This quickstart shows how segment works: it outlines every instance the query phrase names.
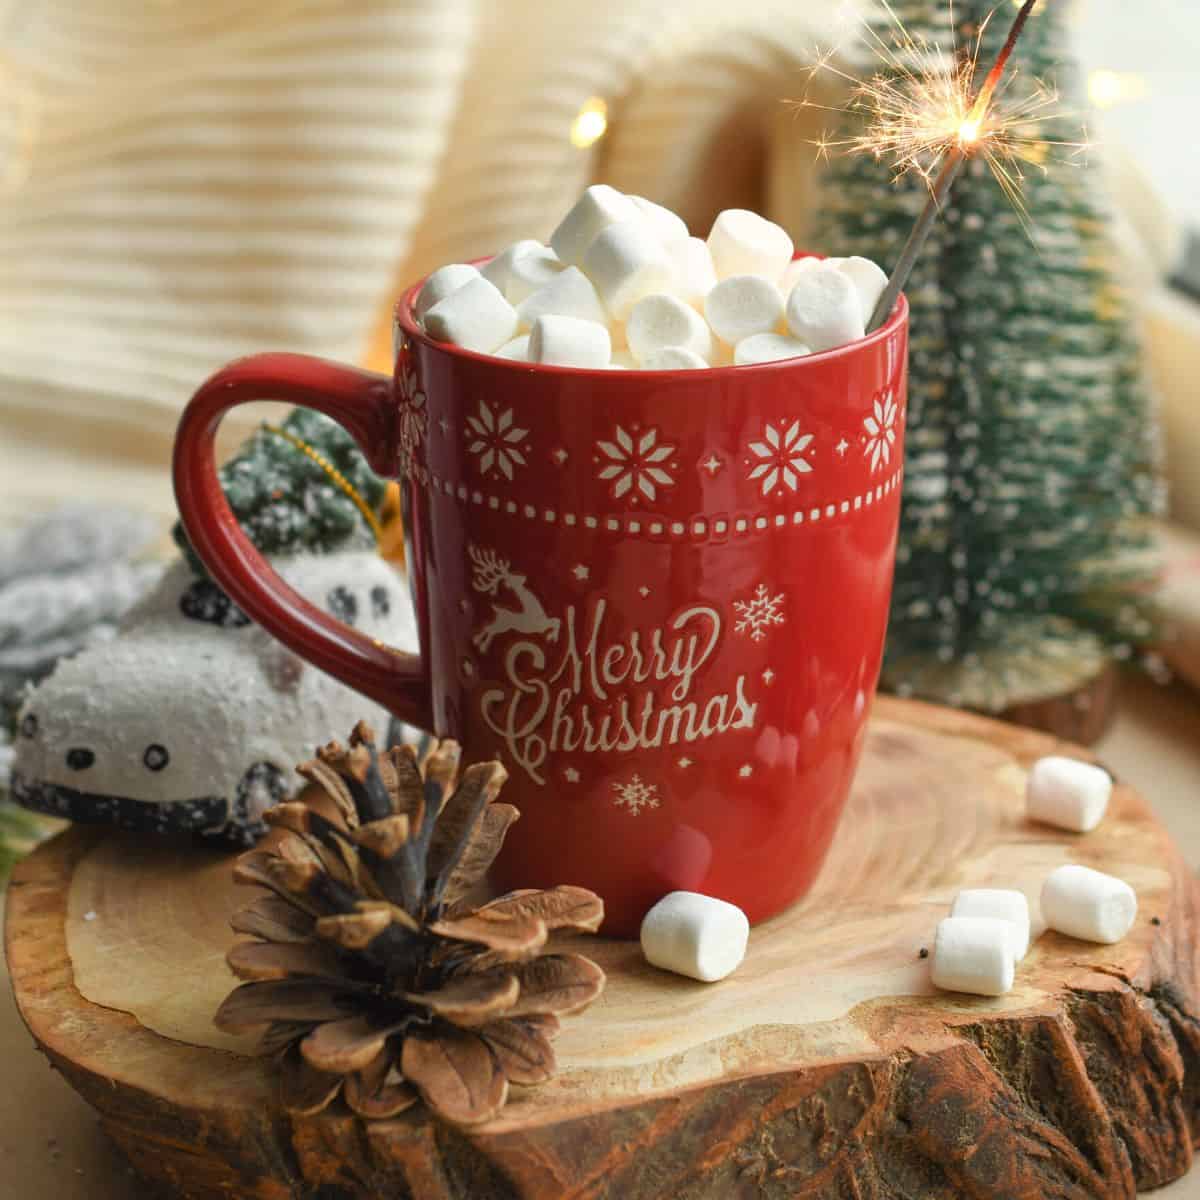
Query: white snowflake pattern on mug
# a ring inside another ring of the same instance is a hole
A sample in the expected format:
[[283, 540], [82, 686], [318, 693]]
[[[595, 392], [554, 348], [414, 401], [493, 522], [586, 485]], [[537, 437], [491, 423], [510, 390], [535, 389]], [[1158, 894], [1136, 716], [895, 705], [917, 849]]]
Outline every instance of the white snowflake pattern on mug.
[[750, 442], [748, 448], [753, 457], [745, 461], [752, 467], [747, 478], [758, 482], [763, 497], [781, 492], [784, 486], [791, 491], [796, 491], [800, 475], [812, 472], [813, 468], [804, 456], [813, 440], [814, 435], [801, 432], [800, 421], [794, 421], [783, 431], [773, 423], [766, 423], [761, 440]]
[[865, 445], [865, 456], [870, 460], [872, 474], [889, 463], [896, 438], [895, 427], [898, 415], [898, 407], [890, 390], [875, 399], [872, 414], [863, 419], [863, 424], [867, 434]]
[[427, 403], [425, 393], [419, 386], [415, 372], [409, 364], [403, 364], [399, 372], [399, 401], [397, 425], [400, 473], [407, 477], [412, 475], [417, 453], [425, 436], [428, 418]]
[[480, 399], [478, 414], [467, 418], [468, 452], [477, 456], [477, 463], [481, 476], [499, 474], [511, 481], [514, 476], [514, 467], [526, 465], [524, 446], [530, 430], [514, 426], [512, 408], [507, 408], [502, 412], [495, 411], [485, 400]]
[[657, 785], [643, 781], [637, 773], [627, 782], [614, 782], [613, 787], [615, 792], [614, 805], [623, 808], [632, 816], [638, 816], [643, 809], [657, 809], [660, 805]]
[[733, 601], [735, 613], [735, 633], [749, 633], [752, 641], [762, 641], [766, 636], [767, 628], [784, 624], [786, 619], [783, 612], [784, 596], [782, 592], [772, 597], [765, 584], [760, 583], [752, 597], [744, 601]]
[[656, 500], [658, 488], [672, 486], [676, 482], [669, 470], [668, 461], [676, 451], [675, 445], [658, 442], [658, 428], [651, 428], [638, 435], [636, 444], [632, 435], [617, 424], [612, 440], [600, 440], [596, 442], [596, 460], [600, 467], [596, 477], [603, 481], [611, 481], [611, 493], [614, 499], [619, 499], [632, 492], [634, 501], [640, 496], [651, 501]]

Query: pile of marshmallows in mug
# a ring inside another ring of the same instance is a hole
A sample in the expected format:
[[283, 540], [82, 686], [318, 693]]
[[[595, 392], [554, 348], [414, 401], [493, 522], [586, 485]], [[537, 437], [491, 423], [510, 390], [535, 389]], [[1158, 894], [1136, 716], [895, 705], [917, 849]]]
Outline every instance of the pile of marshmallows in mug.
[[731, 209], [719, 213], [706, 240], [690, 236], [684, 221], [665, 207], [601, 184], [589, 187], [551, 235], [548, 246], [526, 239], [507, 248], [480, 269], [456, 262], [431, 273], [413, 306], [416, 317], [430, 338], [505, 359], [578, 368], [688, 369], [769, 362], [829, 350], [860, 338], [887, 280], [881, 268], [865, 257], [793, 260], [793, 241], [781, 227], [748, 210]]
[[[1030, 944], [1030, 915], [1025, 893], [1014, 889], [980, 888], [959, 891], [949, 916], [940, 921], [936, 931], [932, 962], [932, 984], [944, 990], [991, 996], [1003, 995], [1013, 988], [1016, 964], [1024, 958]], [[745, 955], [750, 926], [742, 910], [722, 900], [689, 892], [674, 892], [664, 898], [647, 913], [641, 929], [642, 952], [651, 964], [706, 982], [722, 979], [736, 969]], [[1136, 894], [1126, 882], [1082, 865], [1068, 864], [1051, 871], [1042, 885], [1040, 903], [1045, 927], [1081, 940], [1109, 944], [1119, 942], [1131, 929], [1137, 912]], [[1113, 781], [1100, 767], [1054, 755], [1035, 762], [1026, 787], [1028, 817], [1077, 833], [1088, 833], [1099, 824], [1107, 808]]]

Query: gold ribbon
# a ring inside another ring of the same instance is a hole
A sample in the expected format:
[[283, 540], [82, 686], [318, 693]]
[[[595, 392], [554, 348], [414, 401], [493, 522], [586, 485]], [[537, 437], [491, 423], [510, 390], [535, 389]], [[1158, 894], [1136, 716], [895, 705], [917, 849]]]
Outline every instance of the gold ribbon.
[[262, 429], [281, 438], [307, 457], [324, 471], [329, 478], [355, 505], [371, 529], [378, 543], [382, 543], [385, 535], [384, 527], [367, 502], [346, 477], [318, 450], [293, 434], [277, 426], [264, 423]]

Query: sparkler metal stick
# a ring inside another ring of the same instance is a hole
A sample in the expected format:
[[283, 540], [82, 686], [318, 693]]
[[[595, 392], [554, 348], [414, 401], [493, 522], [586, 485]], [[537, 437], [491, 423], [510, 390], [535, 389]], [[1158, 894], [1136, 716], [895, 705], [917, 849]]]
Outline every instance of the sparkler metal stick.
[[989, 107], [1002, 78], [1008, 61], [1037, 0], [1025, 0], [1015, 19], [1003, 46], [973, 101], [966, 117], [958, 127], [955, 142], [947, 149], [927, 201], [903, 248], [866, 327], [868, 333], [878, 329], [888, 317], [915, 264], [931, 230], [934, 221], [971, 151], [986, 134], [985, 125]]

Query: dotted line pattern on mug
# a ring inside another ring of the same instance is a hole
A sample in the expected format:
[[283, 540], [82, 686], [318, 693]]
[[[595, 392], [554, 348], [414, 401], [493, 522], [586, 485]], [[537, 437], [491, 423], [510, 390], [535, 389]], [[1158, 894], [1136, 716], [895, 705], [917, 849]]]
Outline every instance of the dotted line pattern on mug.
[[750, 516], [692, 518], [685, 521], [644, 513], [602, 516], [560, 511], [531, 504], [522, 504], [462, 483], [457, 484], [433, 474], [428, 476], [431, 489], [448, 497], [540, 523], [621, 533], [632, 536], [679, 538], [720, 538], [730, 534], [743, 535], [834, 520], [872, 506], [902, 485], [903, 468], [899, 466], [888, 478], [861, 494], [832, 503], [816, 506], [798, 507], [790, 511]]

